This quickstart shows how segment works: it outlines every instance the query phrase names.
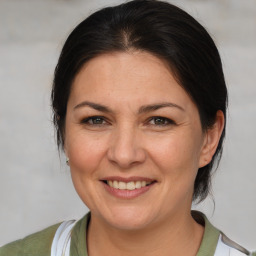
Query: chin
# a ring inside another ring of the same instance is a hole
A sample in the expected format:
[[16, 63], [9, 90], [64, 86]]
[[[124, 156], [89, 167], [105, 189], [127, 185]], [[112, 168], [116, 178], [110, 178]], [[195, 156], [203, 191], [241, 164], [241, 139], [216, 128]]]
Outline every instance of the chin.
[[129, 207], [130, 208], [124, 207], [116, 207], [119, 209], [112, 209], [109, 215], [107, 216], [103, 216], [104, 219], [108, 224], [117, 229], [124, 230], [139, 230], [144, 228], [148, 226], [152, 221], [154, 219], [153, 216], [148, 214], [148, 213], [153, 211], [146, 211], [142, 209], [136, 209]]
[[120, 218], [115, 218], [117, 219], [112, 220], [110, 224], [115, 228], [121, 230], [133, 231], [136, 230], [141, 230], [147, 227], [149, 222], [146, 220], [130, 218], [125, 216], [120, 216]]

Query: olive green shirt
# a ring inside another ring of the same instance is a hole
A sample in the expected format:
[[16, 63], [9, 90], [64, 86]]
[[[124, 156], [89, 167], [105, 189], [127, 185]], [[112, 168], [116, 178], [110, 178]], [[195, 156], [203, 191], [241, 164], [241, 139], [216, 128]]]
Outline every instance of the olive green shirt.
[[[25, 238], [8, 244], [0, 248], [0, 256], [51, 256], [51, 247], [54, 235], [56, 231], [60, 224], [57, 224], [37, 233], [31, 235]], [[197, 212], [192, 212], [193, 217], [201, 224], [204, 224], [205, 228], [203, 239], [201, 245], [197, 254], [197, 256], [213, 256], [215, 251], [220, 233], [220, 231], [213, 226], [211, 224], [204, 215]], [[72, 231], [71, 239], [70, 256], [88, 256], [87, 251], [86, 238], [87, 228], [90, 218], [90, 212], [77, 222]], [[253, 256], [256, 256], [254, 253]]]

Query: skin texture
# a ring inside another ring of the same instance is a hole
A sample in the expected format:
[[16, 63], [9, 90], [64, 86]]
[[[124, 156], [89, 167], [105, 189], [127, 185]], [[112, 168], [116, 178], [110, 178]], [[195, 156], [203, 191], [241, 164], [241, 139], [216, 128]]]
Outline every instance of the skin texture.
[[[186, 92], [176, 81], [166, 63], [154, 56], [146, 52], [131, 51], [127, 53], [114, 53], [101, 55], [89, 61], [79, 72], [74, 81], [68, 103], [65, 130], [65, 151], [69, 160], [73, 182], [78, 194], [91, 211], [92, 216], [89, 228], [88, 245], [90, 255], [103, 255], [106, 250], [113, 255], [173, 255], [195, 255], [200, 245], [203, 233], [203, 227], [197, 224], [190, 215], [194, 182], [198, 168], [203, 166], [210, 162], [218, 143], [223, 128], [224, 118], [221, 111], [217, 112], [216, 123], [209, 131], [202, 131], [198, 109]], [[137, 177], [150, 179], [156, 181], [146, 192], [134, 198], [118, 198], [107, 191], [102, 180], [111, 176], [124, 178]], [[109, 110], [100, 108], [92, 104], [100, 104]], [[144, 106], [155, 106], [159, 108], [146, 108]], [[89, 119], [92, 115], [100, 118]]]

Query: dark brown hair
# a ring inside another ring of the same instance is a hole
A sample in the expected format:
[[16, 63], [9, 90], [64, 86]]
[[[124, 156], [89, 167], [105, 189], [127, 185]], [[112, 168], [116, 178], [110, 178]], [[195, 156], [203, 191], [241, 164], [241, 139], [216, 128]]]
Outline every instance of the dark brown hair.
[[[207, 130], [214, 124], [217, 111], [221, 110], [226, 118], [227, 92], [223, 73], [221, 60], [217, 49], [212, 39], [203, 26], [187, 13], [179, 8], [166, 2], [151, 0], [134, 0], [117, 6], [104, 8], [92, 14], [78, 25], [67, 38], [56, 66], [51, 98], [53, 110], [53, 118], [57, 133], [57, 142], [59, 147], [64, 145], [65, 135], [65, 120], [67, 104], [73, 80], [83, 65], [91, 59], [101, 54], [116, 51], [124, 52], [133, 49], [148, 52], [166, 61], [175, 75], [178, 82], [190, 96], [198, 108], [203, 130]], [[211, 175], [214, 163], [219, 161], [222, 151], [222, 147], [225, 131], [225, 126], [217, 148], [211, 162], [206, 166], [199, 169], [195, 180], [193, 200], [202, 201], [208, 195], [211, 185]]]

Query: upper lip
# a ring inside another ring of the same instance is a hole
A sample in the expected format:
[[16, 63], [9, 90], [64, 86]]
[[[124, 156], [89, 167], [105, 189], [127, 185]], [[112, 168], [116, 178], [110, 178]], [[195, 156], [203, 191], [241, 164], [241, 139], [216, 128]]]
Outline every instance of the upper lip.
[[144, 177], [136, 176], [127, 177], [113, 176], [107, 176], [109, 177], [105, 177], [100, 180], [105, 181], [120, 181], [128, 183], [128, 182], [137, 181], [143, 181], [150, 182], [157, 181], [154, 179]]

